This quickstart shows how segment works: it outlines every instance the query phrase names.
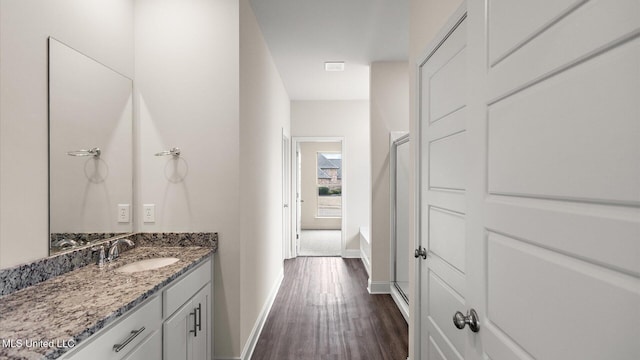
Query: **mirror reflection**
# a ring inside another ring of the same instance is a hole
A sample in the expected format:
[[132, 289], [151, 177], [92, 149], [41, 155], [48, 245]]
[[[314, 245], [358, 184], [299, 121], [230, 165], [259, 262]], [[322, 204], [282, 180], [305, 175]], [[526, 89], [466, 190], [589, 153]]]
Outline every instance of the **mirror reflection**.
[[86, 244], [93, 241], [133, 232], [132, 209], [133, 194], [132, 133], [133, 124], [132, 101], [132, 80], [53, 38], [49, 38], [49, 201], [50, 253]]

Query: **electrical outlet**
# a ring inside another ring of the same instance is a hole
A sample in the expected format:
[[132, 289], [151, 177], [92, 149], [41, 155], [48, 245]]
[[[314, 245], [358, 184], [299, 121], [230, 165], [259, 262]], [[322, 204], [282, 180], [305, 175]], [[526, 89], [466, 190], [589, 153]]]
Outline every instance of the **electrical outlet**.
[[128, 204], [118, 204], [118, 223], [129, 223], [130, 221], [130, 205]]
[[155, 204], [144, 204], [143, 207], [143, 221], [146, 223], [154, 223], [155, 221]]

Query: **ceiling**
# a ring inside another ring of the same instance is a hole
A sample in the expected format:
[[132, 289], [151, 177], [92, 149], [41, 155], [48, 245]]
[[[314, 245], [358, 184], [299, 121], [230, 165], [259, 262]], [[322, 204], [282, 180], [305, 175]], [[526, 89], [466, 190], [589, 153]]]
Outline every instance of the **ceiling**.
[[[369, 63], [376, 61], [408, 60], [409, 8], [408, 0], [250, 0], [262, 32], [291, 100], [348, 100], [369, 98]], [[324, 61], [345, 61], [345, 68], [344, 72], [324, 72]]]

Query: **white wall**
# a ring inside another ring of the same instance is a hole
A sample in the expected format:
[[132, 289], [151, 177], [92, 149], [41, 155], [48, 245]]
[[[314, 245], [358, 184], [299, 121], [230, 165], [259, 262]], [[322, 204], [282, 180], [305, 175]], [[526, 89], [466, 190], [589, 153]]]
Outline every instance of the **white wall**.
[[318, 217], [318, 198], [317, 175], [317, 152], [341, 152], [341, 143], [337, 142], [302, 142], [300, 145], [301, 175], [301, 199], [305, 201], [301, 205], [301, 229], [314, 229], [341, 230], [342, 218], [338, 218]]
[[[410, 113], [411, 152], [412, 158], [410, 163], [415, 164], [415, 152], [417, 139], [416, 128], [417, 121], [416, 106], [417, 93], [416, 80], [417, 61], [421, 61], [427, 47], [454, 12], [462, 4], [461, 0], [450, 1], [446, 0], [410, 0], [409, 68], [410, 78], [409, 91]], [[418, 196], [415, 192], [416, 168], [411, 166], [410, 187], [410, 228], [415, 229], [415, 200]], [[409, 298], [414, 300], [415, 280], [415, 261], [411, 261], [409, 271], [410, 290]], [[418, 359], [414, 353], [414, 335], [415, 327], [411, 321], [409, 328], [409, 359]], [[410, 319], [416, 319], [415, 310], [415, 301], [410, 301]], [[410, 248], [417, 248], [414, 230], [410, 234]]]
[[390, 220], [390, 155], [389, 136], [391, 131], [409, 131], [409, 71], [407, 62], [375, 62], [371, 64], [370, 83], [370, 96], [371, 156], [371, 176], [372, 180], [370, 241], [371, 245], [371, 267], [370, 282], [375, 283], [388, 283], [390, 279], [390, 249], [391, 243]]
[[290, 101], [262, 35], [248, 0], [240, 0], [240, 215], [240, 234], [242, 255], [240, 259], [241, 269], [241, 342], [244, 356], [248, 355], [250, 345], [248, 341], [260, 316], [283, 272], [282, 165], [282, 134], [289, 135], [290, 121]]
[[291, 101], [291, 133], [293, 137], [343, 137], [343, 195], [346, 199], [343, 211], [346, 224], [343, 230], [343, 235], [346, 239], [346, 250], [354, 256], [359, 256], [359, 226], [369, 226], [371, 190], [370, 170], [369, 100], [353, 100], [351, 101]]
[[131, 0], [1, 0], [0, 5], [0, 268], [6, 267], [48, 256], [48, 147], [47, 68], [47, 36], [53, 36], [85, 54], [129, 77], [133, 78], [133, 8]]
[[[217, 231], [220, 235], [219, 250], [215, 257], [214, 277], [214, 349], [216, 356], [237, 356], [241, 347], [240, 336], [240, 214], [239, 166], [240, 150], [239, 127], [239, 2], [232, 0], [135, 0], [135, 97], [137, 124], [136, 206], [139, 211], [142, 204], [156, 204], [156, 223], [143, 223], [140, 211], [136, 214], [138, 231], [149, 232], [178, 231]], [[175, 146], [181, 147], [182, 153], [178, 160], [171, 157], [154, 157], [155, 153]]]

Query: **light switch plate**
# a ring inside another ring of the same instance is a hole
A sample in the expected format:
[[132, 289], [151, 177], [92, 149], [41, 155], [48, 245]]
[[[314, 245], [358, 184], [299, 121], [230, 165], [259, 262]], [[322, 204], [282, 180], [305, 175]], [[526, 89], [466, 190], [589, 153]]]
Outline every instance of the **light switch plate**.
[[155, 221], [155, 204], [144, 204], [143, 207], [143, 221], [146, 223], [154, 223]]
[[129, 223], [130, 221], [130, 204], [118, 204], [118, 216], [117, 214], [118, 219], [118, 223]]

